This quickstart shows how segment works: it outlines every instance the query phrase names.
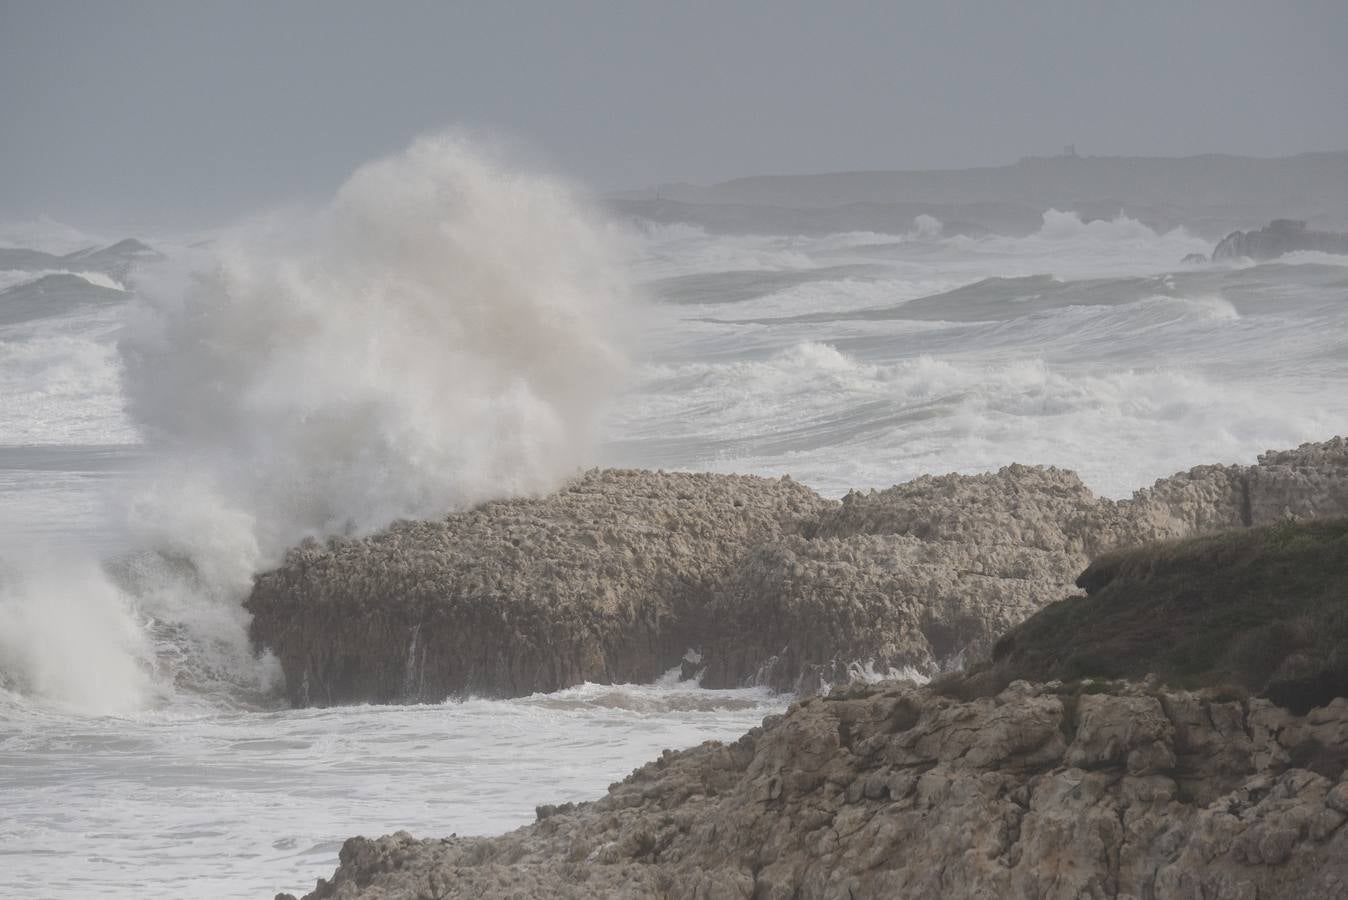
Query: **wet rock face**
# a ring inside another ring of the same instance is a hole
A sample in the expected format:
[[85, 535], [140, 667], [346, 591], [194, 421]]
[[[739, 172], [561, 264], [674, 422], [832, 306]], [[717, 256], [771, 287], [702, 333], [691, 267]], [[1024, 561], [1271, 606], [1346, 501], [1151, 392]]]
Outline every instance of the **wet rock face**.
[[1339, 254], [1348, 254], [1348, 234], [1308, 230], [1304, 221], [1277, 219], [1259, 231], [1233, 232], [1217, 244], [1212, 255], [1213, 260], [1246, 257], [1258, 260], [1272, 259], [1293, 251], [1308, 250]]
[[700, 662], [683, 666], [709, 688], [754, 683], [806, 693], [856, 677], [906, 673], [928, 676], [987, 654], [998, 636], [1048, 603], [1072, 594], [1077, 573], [1101, 552], [1154, 540], [1293, 517], [1348, 513], [1348, 442], [1337, 440], [1262, 457], [1258, 466], [1203, 466], [1164, 480], [1121, 503], [1095, 497], [1070, 471], [1014, 465], [986, 475], [929, 477], [832, 502], [789, 480], [629, 471], [592, 471], [550, 497], [493, 503], [437, 521], [400, 523], [370, 538], [307, 545], [291, 551], [282, 567], [259, 578], [249, 602], [255, 642], [276, 652], [284, 669], [293, 705], [436, 701], [455, 695], [516, 696], [589, 682], [650, 681], [679, 664], [689, 648], [700, 652]]
[[1308, 754], [1307, 747], [1341, 747], [1348, 736], [1348, 700], [1342, 698], [1299, 718], [1262, 700], [1228, 701], [1212, 696], [1121, 683], [1104, 693], [1082, 694], [1058, 684], [1014, 683], [998, 696], [964, 703], [909, 684], [858, 685], [800, 703], [729, 745], [714, 742], [663, 757], [639, 769], [595, 803], [541, 808], [538, 823], [499, 837], [419, 841], [406, 834], [347, 841], [337, 873], [308, 896], [314, 900], [379, 900], [397, 897], [775, 898], [914, 897], [1152, 898], [1174, 900], [1220, 897], [1299, 898], [1348, 896], [1348, 790], [1344, 754]]

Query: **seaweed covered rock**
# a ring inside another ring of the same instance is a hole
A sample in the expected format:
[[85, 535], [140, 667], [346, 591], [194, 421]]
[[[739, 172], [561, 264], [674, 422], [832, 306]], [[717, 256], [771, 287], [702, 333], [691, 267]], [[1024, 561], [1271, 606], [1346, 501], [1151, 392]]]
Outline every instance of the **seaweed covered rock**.
[[1348, 734], [1348, 700], [1340, 699], [1300, 717], [1270, 704], [1126, 683], [1095, 694], [1016, 681], [995, 697], [960, 702], [923, 687], [900, 684], [858, 685], [798, 704], [731, 744], [711, 742], [684, 752], [671, 752], [636, 771], [597, 802], [540, 808], [537, 823], [498, 837], [418, 840], [406, 834], [347, 841], [334, 877], [320, 881], [309, 900], [382, 900], [386, 898], [693, 898], [1027, 897], [1062, 900], [1090, 897], [1148, 897], [1165, 900], [1223, 897], [1295, 898], [1344, 896], [1348, 891], [1348, 788], [1341, 749]]

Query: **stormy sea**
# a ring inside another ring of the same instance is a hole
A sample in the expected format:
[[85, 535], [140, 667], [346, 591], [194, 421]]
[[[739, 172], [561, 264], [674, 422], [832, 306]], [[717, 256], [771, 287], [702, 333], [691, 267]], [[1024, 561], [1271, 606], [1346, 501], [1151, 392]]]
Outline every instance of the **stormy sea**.
[[90, 234], [47, 220], [0, 228], [0, 791], [6, 892], [19, 896], [255, 897], [307, 889], [352, 833], [494, 834], [532, 821], [535, 804], [588, 799], [664, 748], [736, 737], [791, 699], [754, 687], [712, 692], [672, 676], [651, 685], [590, 685], [512, 700], [466, 699], [435, 705], [290, 710], [278, 697], [279, 666], [249, 641], [244, 602], [253, 579], [305, 538], [369, 533], [403, 517], [431, 517], [499, 497], [542, 494], [591, 465], [790, 476], [830, 497], [933, 473], [985, 472], [1015, 461], [1074, 469], [1095, 492], [1115, 498], [1200, 462], [1252, 463], [1259, 452], [1338, 434], [1348, 417], [1348, 257], [1300, 250], [1269, 261], [1209, 258], [1220, 233], [1201, 221], [1146, 221], [1123, 210], [1037, 209], [1028, 227], [974, 228], [924, 212], [879, 231], [871, 223], [799, 228], [765, 217], [733, 224], [592, 197], [554, 178], [519, 173], [457, 139], [423, 139], [404, 154], [364, 166], [319, 210], [277, 213], [205, 233]]

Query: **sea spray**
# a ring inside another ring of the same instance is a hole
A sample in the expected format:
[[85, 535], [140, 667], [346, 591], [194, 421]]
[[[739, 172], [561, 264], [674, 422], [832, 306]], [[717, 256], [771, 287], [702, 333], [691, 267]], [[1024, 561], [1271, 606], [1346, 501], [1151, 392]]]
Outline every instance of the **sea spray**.
[[0, 564], [0, 687], [64, 706], [101, 713], [118, 713], [134, 710], [153, 698], [150, 643], [130, 596], [112, 582], [94, 560], [26, 548], [22, 563], [8, 562], [21, 556], [8, 553]]
[[49, 585], [40, 577], [0, 591], [7, 638], [3, 660], [11, 685], [43, 684], [43, 692], [106, 710], [134, 706], [147, 695], [140, 684], [113, 704], [47, 676], [40, 653], [20, 653], [34, 627], [50, 642], [73, 641], [87, 605], [126, 597], [126, 621], [105, 629], [108, 658], [144, 669], [147, 662], [125, 648], [125, 622], [145, 620], [157, 664], [173, 681], [207, 689], [232, 681], [249, 691], [264, 687], [275, 668], [251, 653], [241, 606], [255, 573], [278, 562], [286, 548], [307, 537], [368, 532], [401, 517], [434, 517], [490, 498], [546, 492], [591, 459], [598, 416], [623, 367], [615, 333], [631, 301], [612, 232], [590, 215], [569, 187], [549, 177], [520, 173], [458, 136], [419, 139], [405, 153], [361, 167], [318, 214], [229, 231], [208, 247], [141, 271], [120, 347], [126, 410], [145, 438], [150, 460], [127, 505], [131, 544], [144, 550], [117, 565], [113, 580], [48, 601], [31, 595]]

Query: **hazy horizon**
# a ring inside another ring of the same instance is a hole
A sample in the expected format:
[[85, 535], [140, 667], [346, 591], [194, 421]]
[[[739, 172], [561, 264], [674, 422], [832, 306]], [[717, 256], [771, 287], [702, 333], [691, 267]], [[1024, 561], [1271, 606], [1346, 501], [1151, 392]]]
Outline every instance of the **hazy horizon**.
[[1224, 4], [1114, 6], [1047, 3], [1030, 10], [990, 9], [970, 4], [695, 5], [678, 9], [605, 3], [471, 7], [405, 2], [383, 10], [357, 3], [219, 4], [31, 2], [0, 0], [0, 77], [15, 88], [0, 96], [6, 139], [0, 146], [0, 217], [81, 222], [142, 221], [202, 225], [328, 195], [357, 165], [400, 150], [416, 135], [457, 127], [504, 141], [528, 162], [604, 191], [682, 182], [706, 185], [744, 176], [855, 171], [913, 171], [1001, 166], [1075, 146], [1081, 156], [1183, 157], [1213, 153], [1267, 158], [1348, 149], [1348, 120], [1334, 113], [1348, 78], [1348, 7], [1320, 2], [1233, 11]]

